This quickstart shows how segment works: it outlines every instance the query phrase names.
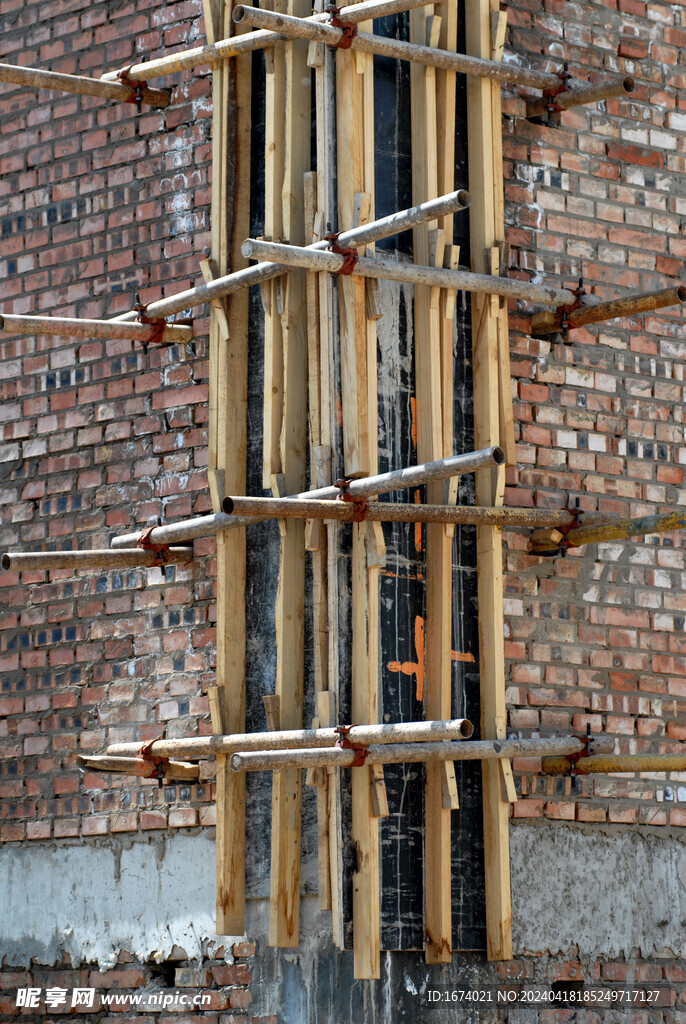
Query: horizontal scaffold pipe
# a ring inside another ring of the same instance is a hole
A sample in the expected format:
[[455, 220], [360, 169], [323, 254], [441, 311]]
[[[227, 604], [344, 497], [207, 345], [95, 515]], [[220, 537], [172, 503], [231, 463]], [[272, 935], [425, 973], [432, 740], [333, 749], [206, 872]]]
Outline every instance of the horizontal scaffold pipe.
[[593, 524], [570, 530], [566, 535], [566, 544], [570, 547], [577, 547], [587, 544], [608, 542], [627, 539], [638, 536], [682, 530], [686, 529], [686, 511], [673, 512], [631, 519], [619, 519], [613, 522], [604, 524]]
[[[484, 59], [359, 31], [350, 42], [350, 48], [369, 53], [488, 79], [546, 90], [558, 90], [562, 79], [555, 73], [524, 68], [517, 65]], [[344, 30], [333, 25], [295, 17], [245, 5], [234, 7], [233, 17], [235, 21], [257, 26], [291, 38], [304, 38], [321, 42], [336, 47], [344, 36]], [[340, 13], [343, 20], [348, 21], [348, 7]]]
[[563, 756], [544, 758], [542, 765], [542, 771], [547, 774], [564, 774], [572, 771], [576, 774], [613, 773], [641, 773], [686, 772], [686, 753], [678, 754], [620, 755], [605, 755], [599, 754], [577, 759]]
[[[136, 80], [145, 81], [184, 70], [215, 63], [271, 46], [288, 40], [284, 34], [270, 31], [258, 31], [231, 37], [208, 45], [174, 53], [161, 58], [136, 64], [102, 76], [104, 81], [116, 81], [119, 75], [123, 73]], [[353, 4], [345, 8], [345, 20], [354, 23], [379, 18], [429, 5], [434, 0], [367, 0], [361, 3]], [[319, 13], [302, 20], [310, 22], [329, 22], [329, 13]], [[558, 76], [549, 76], [559, 83]]]
[[[347, 493], [355, 497], [364, 497], [422, 485], [434, 480], [447, 479], [486, 468], [504, 464], [505, 456], [502, 448], [495, 446], [489, 448], [367, 477], [349, 481], [346, 488]], [[223, 513], [210, 515], [153, 528], [150, 536], [152, 543], [161, 544], [174, 543], [212, 535], [223, 530], [251, 524], [260, 518], [252, 516], [243, 518]], [[335, 499], [341, 492], [341, 488], [334, 485], [289, 496], [294, 499]], [[142, 530], [112, 539], [111, 547], [116, 549], [135, 546], [139, 541]]]
[[[460, 743], [400, 743], [388, 745], [373, 744], [368, 746], [365, 764], [407, 763], [433, 761], [452, 761], [498, 759], [522, 756], [533, 757], [556, 753], [575, 754], [585, 749], [585, 741], [575, 737], [570, 738], [483, 740]], [[243, 751], [232, 754], [230, 760], [231, 768], [236, 772], [269, 770], [280, 770], [288, 768], [350, 767], [357, 757], [357, 750], [335, 748], [327, 750], [312, 749], [268, 751]], [[613, 741], [608, 737], [601, 747], [607, 748], [607, 739], [611, 747]]]
[[533, 315], [531, 324], [532, 334], [539, 335], [577, 328], [626, 316], [631, 316], [661, 308], [683, 304], [686, 300], [686, 285], [681, 285], [645, 294], [631, 296], [576, 308], [568, 311], [553, 313], [547, 311]]
[[[360, 257], [351, 269], [353, 275], [371, 278], [387, 279], [440, 288], [492, 294], [555, 306], [571, 304], [574, 300], [573, 293], [567, 289], [551, 288], [519, 280], [455, 270], [437, 268], [377, 257]], [[270, 260], [314, 271], [337, 273], [345, 266], [345, 256], [334, 252], [320, 251], [277, 243], [248, 239], [242, 245], [242, 255], [247, 258]]]
[[338, 501], [319, 501], [307, 499], [270, 498], [226, 496], [221, 506], [228, 515], [232, 509], [239, 515], [244, 516], [252, 514], [261, 518], [289, 518], [334, 520], [348, 522], [355, 521], [357, 517], [379, 522], [431, 523], [451, 523], [467, 525], [516, 526], [523, 527], [552, 527], [569, 525], [572, 520], [570, 513], [563, 511], [538, 509], [441, 505], [420, 505], [412, 503], [373, 502], [366, 505], [361, 511], [354, 502]]
[[147, 778], [163, 776], [165, 780], [188, 781], [197, 781], [199, 777], [199, 765], [171, 760], [161, 765], [150, 758], [141, 756], [137, 757], [113, 757], [106, 755], [78, 755], [75, 759], [78, 767], [83, 770], [89, 770], [97, 772], [117, 773]]
[[185, 326], [163, 325], [136, 322], [124, 323], [113, 321], [7, 314], [0, 314], [0, 331], [20, 335], [44, 335], [70, 337], [103, 338], [111, 340], [128, 340], [144, 343], [158, 342], [171, 344], [191, 342], [193, 335], [192, 328]]
[[[332, 748], [341, 740], [341, 732], [333, 727], [305, 730], [285, 730], [243, 734], [217, 735], [179, 739], [163, 739], [152, 741], [149, 751], [156, 756], [192, 758], [245, 751], [257, 751], [308, 748]], [[439, 721], [425, 721], [387, 724], [355, 725], [344, 731], [350, 742], [377, 744], [434, 740], [467, 740], [473, 733], [473, 724], [466, 719]], [[140, 743], [127, 743], [109, 745], [107, 755], [122, 755], [137, 754], [140, 749]]]
[[[76, 570], [87, 569], [114, 569], [136, 567], [151, 567], [161, 564], [161, 558], [152, 551], [141, 548], [134, 549], [40, 552], [10, 552], [2, 554], [1, 563], [2, 569], [8, 571], [44, 571], [68, 569]], [[193, 558], [193, 551], [191, 547], [172, 547], [165, 549], [162, 564], [189, 564]]]
[[580, 105], [584, 105], [601, 101], [614, 97], [629, 95], [635, 90], [635, 83], [633, 78], [627, 76], [623, 78], [614, 77], [598, 83], [581, 85], [569, 88], [554, 96], [550, 100], [544, 99], [531, 100], [527, 102], [527, 118], [542, 116], [550, 110], [555, 111], [561, 111]]
[[[426, 222], [443, 217], [468, 207], [470, 203], [469, 193], [464, 190], [458, 190], [349, 230], [339, 232], [336, 245], [349, 247], [367, 245]], [[159, 317], [168, 316], [204, 303], [214, 298], [223, 297], [290, 272], [294, 268], [282, 264], [265, 262], [255, 266], [245, 268], [202, 285], [151, 303], [146, 310], [147, 315]], [[133, 320], [137, 314], [133, 310], [114, 318], [113, 322]], [[325, 249], [331, 244], [326, 239], [312, 244], [308, 249], [319, 250]]]
[[105, 81], [84, 76], [73, 75], [0, 63], [0, 81], [29, 87], [83, 95], [89, 95], [131, 103], [137, 103], [139, 95], [141, 102], [156, 107], [168, 107], [170, 100], [170, 93], [166, 90], [155, 89], [144, 86], [137, 90], [135, 84], [121, 81]]

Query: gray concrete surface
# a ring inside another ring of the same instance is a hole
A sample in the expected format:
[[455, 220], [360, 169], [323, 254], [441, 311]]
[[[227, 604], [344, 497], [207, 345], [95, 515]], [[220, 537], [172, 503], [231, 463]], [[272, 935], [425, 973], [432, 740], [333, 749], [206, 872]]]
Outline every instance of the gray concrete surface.
[[636, 949], [644, 959], [654, 954], [686, 957], [686, 835], [665, 831], [634, 830], [624, 827], [589, 827], [543, 823], [514, 825], [510, 830], [514, 949], [519, 953], [564, 953], [578, 950], [581, 959], [602, 955], [610, 958], [628, 956]]
[[[75, 964], [96, 961], [104, 968], [114, 963], [123, 949], [143, 960], [162, 960], [182, 949], [190, 960], [208, 954], [225, 941], [214, 934], [214, 843], [211, 832], [181, 833], [170, 835], [83, 842], [6, 844], [0, 848], [0, 956], [8, 965], [27, 966], [32, 957], [42, 964], [53, 964], [67, 951]], [[572, 954], [584, 961], [634, 955], [686, 956], [686, 837], [676, 833], [601, 827], [592, 828], [544, 822], [515, 824], [511, 831], [514, 955], [542, 954], [544, 959]], [[400, 1019], [438, 1024], [456, 1019], [452, 1009], [427, 1005], [422, 993], [437, 984], [477, 986], [494, 984], [493, 970], [482, 953], [457, 953], [450, 965], [428, 968], [421, 952], [382, 953], [382, 978], [375, 982], [354, 982], [351, 953], [333, 949], [328, 915], [319, 913], [315, 896], [302, 898], [302, 942], [296, 951], [267, 949], [268, 903], [264, 899], [248, 901], [247, 936], [258, 941], [251, 1013], [279, 1013], [282, 1024], [336, 1024], [349, 1021], [363, 1011], [366, 1024]]]

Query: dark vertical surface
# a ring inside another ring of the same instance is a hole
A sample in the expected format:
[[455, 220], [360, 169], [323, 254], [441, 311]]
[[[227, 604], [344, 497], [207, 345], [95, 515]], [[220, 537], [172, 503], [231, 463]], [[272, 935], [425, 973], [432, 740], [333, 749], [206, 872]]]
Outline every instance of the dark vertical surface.
[[[425, 564], [422, 534], [410, 524], [386, 524], [387, 561], [380, 580], [380, 716], [383, 721], [412, 721], [424, 717], [417, 690], [422, 678]], [[423, 949], [424, 766], [393, 765], [385, 768], [390, 814], [381, 824], [382, 949]], [[416, 464], [414, 409], [414, 360], [412, 338], [412, 288], [382, 281], [385, 315], [378, 325], [379, 471]], [[247, 694], [248, 729], [265, 729], [262, 694], [273, 693], [276, 659], [273, 611], [277, 588], [279, 537], [276, 523], [256, 524], [248, 529], [247, 599], [248, 603]], [[376, 216], [381, 216], [412, 205], [409, 65], [375, 57]], [[456, 764], [461, 807], [453, 816], [453, 904], [455, 948], [479, 949], [485, 945], [480, 766]], [[453, 714], [479, 722], [475, 550], [474, 529], [456, 527], [454, 548], [453, 673]], [[247, 779], [247, 875], [249, 896], [267, 896], [269, 889], [271, 778], [269, 773], [253, 773]], [[248, 493], [261, 495], [263, 313], [258, 289], [251, 294], [248, 435]], [[458, 294], [455, 339], [455, 452], [473, 449], [470, 317], [468, 302]], [[350, 577], [350, 529], [342, 528], [339, 558], [339, 620], [340, 722], [350, 722], [351, 640]], [[262, 234], [264, 187], [264, 72], [262, 55], [254, 58], [252, 232]], [[316, 892], [316, 815], [312, 790], [303, 787], [303, 891]], [[350, 773], [341, 771], [345, 918], [350, 942], [351, 882], [354, 867], [350, 831]], [[313, 714], [311, 589], [308, 571], [305, 652], [305, 724]], [[403, 15], [375, 22], [375, 31], [406, 38], [408, 17]], [[466, 214], [455, 215], [455, 241], [461, 245], [461, 264], [468, 263], [468, 222]], [[379, 242], [379, 247], [408, 258], [413, 237], [408, 233]], [[466, 132], [458, 129], [456, 188], [466, 185], [466, 153], [462, 147]], [[459, 502], [473, 502], [473, 477], [462, 478]], [[465, 123], [464, 80], [458, 76], [458, 117]], [[426, 500], [423, 492], [387, 494], [385, 500]]]
[[[388, 553], [381, 581], [381, 707], [383, 721], [407, 721], [423, 718], [422, 704], [417, 698], [422, 673], [425, 557], [419, 531], [407, 525], [390, 524], [385, 527]], [[382, 947], [386, 949], [423, 949], [424, 859], [424, 770], [422, 765], [393, 765], [385, 768], [390, 815], [381, 822], [382, 864]], [[413, 436], [414, 364], [413, 360], [411, 290], [398, 289], [397, 309], [379, 322], [379, 416], [380, 471], [417, 462]], [[375, 57], [376, 209], [377, 217], [411, 205], [411, 154], [409, 65]], [[461, 810], [453, 814], [452, 868], [454, 945], [459, 949], [484, 948], [485, 940], [480, 764], [456, 765]], [[475, 530], [456, 527], [453, 549], [453, 612], [452, 713], [479, 722]], [[455, 452], [473, 449], [470, 312], [463, 295], [458, 295], [455, 338]], [[467, 182], [465, 131], [457, 129], [455, 187], [464, 187]], [[374, 31], [407, 38], [407, 14], [377, 22]], [[463, 213], [455, 216], [455, 242], [461, 245], [461, 264], [468, 263], [468, 218]], [[411, 232], [383, 241], [380, 246], [403, 254], [411, 252]], [[458, 120], [466, 124], [466, 100], [463, 75], [457, 77]], [[473, 503], [473, 477], [465, 477], [460, 486], [460, 503]], [[390, 350], [383, 320], [395, 315], [395, 351]], [[414, 500], [406, 491], [388, 499]]]

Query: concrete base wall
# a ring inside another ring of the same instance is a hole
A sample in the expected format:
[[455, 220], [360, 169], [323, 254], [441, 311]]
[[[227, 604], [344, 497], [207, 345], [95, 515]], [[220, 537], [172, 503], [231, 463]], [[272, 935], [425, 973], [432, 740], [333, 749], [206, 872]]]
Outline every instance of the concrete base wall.
[[682, 957], [686, 955], [686, 838], [681, 830], [641, 832], [615, 827], [556, 826], [544, 822], [511, 827], [513, 930], [514, 949], [518, 954], [563, 953], [575, 951], [579, 957], [627, 957], [637, 950], [644, 959], [653, 955]]
[[[97, 962], [103, 967], [114, 964], [121, 949], [143, 961], [168, 959], [175, 946], [185, 950], [187, 960], [208, 956], [225, 941], [214, 933], [215, 846], [212, 832], [179, 833], [140, 840], [18, 845], [0, 846], [0, 959], [11, 965], [28, 966], [33, 957], [38, 963], [53, 964], [67, 951], [75, 964]], [[630, 956], [686, 956], [686, 837], [680, 835], [540, 823], [513, 826], [511, 841], [514, 950], [517, 955], [574, 954], [581, 958]], [[315, 897], [303, 898], [302, 948], [291, 952], [267, 951], [268, 905], [264, 900], [249, 900], [248, 937], [258, 942], [265, 985], [290, 985], [289, 1003], [308, 1002], [311, 980], [333, 969], [349, 973], [350, 954], [336, 954], [330, 944], [329, 916], [318, 911]], [[415, 963], [413, 984], [420, 987], [429, 977], [420, 954], [388, 954], [384, 956], [386, 979], [395, 973], [395, 962]]]

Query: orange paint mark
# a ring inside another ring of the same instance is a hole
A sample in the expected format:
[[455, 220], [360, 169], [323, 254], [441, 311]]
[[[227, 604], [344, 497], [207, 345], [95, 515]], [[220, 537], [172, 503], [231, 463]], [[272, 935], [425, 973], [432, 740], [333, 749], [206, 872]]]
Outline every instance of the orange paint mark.
[[412, 443], [416, 451], [417, 445], [417, 428], [416, 405], [416, 397], [410, 397], [410, 406], [411, 420], [410, 429]]
[[423, 699], [425, 671], [424, 664], [424, 621], [422, 617], [416, 615], [415, 620], [414, 636], [417, 661], [400, 663], [396, 661], [392, 661], [387, 664], [387, 668], [393, 672], [399, 672], [416, 677], [416, 700], [421, 703]]
[[[423, 549], [422, 540], [422, 523], [415, 523], [414, 528], [414, 536], [415, 550], [420, 555]], [[415, 504], [420, 504], [421, 502], [420, 490], [416, 490], [413, 495]]]
[[453, 661], [473, 663], [476, 661], [474, 655], [468, 652], [459, 652], [452, 650], [451, 653], [451, 660]]
[[340, 396], [337, 392], [334, 397], [335, 399], [335, 409], [336, 421], [338, 426], [343, 426], [343, 416]]
[[390, 569], [380, 569], [380, 575], [381, 575], [397, 579], [405, 579], [423, 581], [424, 577], [422, 573], [410, 573], [404, 572], [402, 573], [396, 572]]

